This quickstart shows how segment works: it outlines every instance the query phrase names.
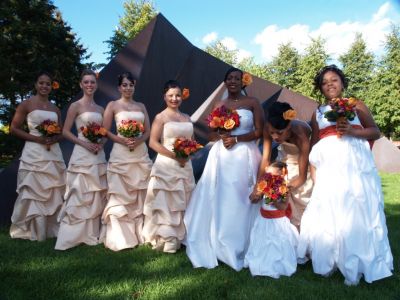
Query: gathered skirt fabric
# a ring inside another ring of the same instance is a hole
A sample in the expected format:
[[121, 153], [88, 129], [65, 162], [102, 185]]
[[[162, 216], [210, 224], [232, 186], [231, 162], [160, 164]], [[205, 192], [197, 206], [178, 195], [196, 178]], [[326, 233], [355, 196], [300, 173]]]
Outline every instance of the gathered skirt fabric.
[[357, 285], [362, 275], [367, 283], [390, 276], [393, 269], [393, 259], [388, 238], [388, 234], [384, 212], [384, 205], [381, 184], [368, 143], [364, 140], [346, 136], [339, 138], [335, 136], [329, 136], [321, 140], [314, 146], [310, 155], [310, 163], [316, 167], [316, 181], [310, 202], [305, 211], [302, 219], [298, 250], [298, 257], [305, 262], [308, 254], [312, 260], [314, 272], [323, 275], [329, 275], [334, 269], [338, 268], [345, 278], [345, 282], [350, 285]]
[[117, 251], [128, 248], [132, 248], [143, 243], [142, 233], [144, 216], [143, 213], [143, 207], [146, 195], [152, 163], [148, 156], [147, 146], [143, 143], [133, 151], [130, 152], [128, 148], [115, 143], [111, 154], [107, 169], [107, 180], [108, 184], [107, 199], [107, 203], [102, 216], [102, 239], [105, 246], [113, 251]]

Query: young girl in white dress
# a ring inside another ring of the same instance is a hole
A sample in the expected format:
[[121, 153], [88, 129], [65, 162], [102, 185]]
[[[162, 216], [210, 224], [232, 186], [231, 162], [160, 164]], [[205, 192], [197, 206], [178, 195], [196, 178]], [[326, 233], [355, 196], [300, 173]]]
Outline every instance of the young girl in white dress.
[[337, 267], [345, 278], [345, 285], [357, 285], [362, 275], [368, 283], [393, 275], [393, 259], [389, 243], [384, 211], [384, 205], [380, 179], [374, 161], [370, 145], [367, 141], [379, 138], [380, 133], [367, 106], [359, 99], [355, 104], [355, 119], [350, 121], [345, 119], [337, 122], [328, 121], [323, 113], [331, 110], [329, 103], [332, 99], [342, 98], [342, 92], [346, 85], [346, 78], [341, 70], [333, 65], [322, 69], [315, 79], [315, 83], [325, 97], [327, 101], [317, 109], [312, 118], [312, 150], [309, 158], [315, 180], [312, 196], [302, 218], [298, 250], [299, 259], [305, 260], [311, 258], [314, 272], [326, 276], [330, 275]]
[[[274, 278], [278, 278], [281, 276], [290, 276], [296, 271], [297, 265], [297, 256], [296, 252], [297, 248], [299, 234], [295, 226], [291, 224], [290, 219], [291, 210], [288, 198], [290, 194], [289, 192], [285, 200], [280, 202], [266, 204], [264, 198], [262, 206], [252, 228], [249, 247], [245, 257], [244, 266], [249, 268], [252, 276], [268, 276]], [[273, 175], [285, 176], [287, 165], [281, 162], [275, 162], [267, 167], [265, 171]]]

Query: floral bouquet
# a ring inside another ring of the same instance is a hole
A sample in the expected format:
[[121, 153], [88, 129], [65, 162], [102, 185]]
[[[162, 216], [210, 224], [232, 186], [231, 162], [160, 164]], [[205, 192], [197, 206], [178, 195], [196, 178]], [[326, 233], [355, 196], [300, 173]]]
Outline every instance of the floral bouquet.
[[207, 118], [208, 126], [213, 129], [220, 129], [228, 131], [232, 130], [237, 127], [240, 126], [240, 119], [239, 121], [240, 116], [238, 114], [236, 110], [227, 108], [223, 105], [213, 110], [209, 116]]
[[[101, 127], [98, 123], [94, 122], [90, 122], [85, 126], [81, 126], [80, 129], [84, 137], [90, 141], [92, 143], [100, 144], [102, 138], [106, 136], [107, 132], [107, 130], [103, 127]], [[98, 152], [94, 153], [97, 154], [97, 153]]]
[[[117, 132], [124, 137], [129, 138], [134, 138], [139, 137], [143, 134], [144, 130], [144, 126], [143, 123], [133, 120], [122, 120], [120, 124], [117, 127]], [[132, 151], [132, 149], [129, 150]]]
[[186, 158], [193, 154], [202, 148], [204, 147], [196, 141], [182, 137], [176, 139], [173, 145], [173, 151], [176, 155], [176, 157], [181, 158]]
[[284, 176], [280, 175], [274, 175], [268, 172], [262, 176], [257, 184], [257, 192], [263, 195], [266, 203], [267, 204], [274, 202], [279, 202], [277, 201], [285, 202], [288, 192], [287, 184]]
[[[328, 121], [333, 122], [337, 122], [341, 120], [347, 120], [352, 121], [355, 117], [356, 116], [355, 107], [357, 103], [357, 99], [351, 97], [349, 98], [334, 98], [330, 103], [332, 110], [324, 112], [324, 116]], [[342, 136], [338, 132], [338, 137]]]
[[[61, 133], [61, 129], [57, 122], [48, 119], [41, 122], [38, 126], [34, 127], [45, 137], [51, 137], [57, 135]], [[46, 145], [47, 151], [50, 151], [50, 145]]]

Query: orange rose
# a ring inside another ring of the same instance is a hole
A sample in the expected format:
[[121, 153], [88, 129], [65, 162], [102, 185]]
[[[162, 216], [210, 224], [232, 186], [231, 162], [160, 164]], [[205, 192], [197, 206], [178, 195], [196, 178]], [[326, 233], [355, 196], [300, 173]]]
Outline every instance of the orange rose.
[[358, 100], [356, 98], [350, 97], [348, 101], [348, 104], [352, 106], [355, 106], [357, 104]]
[[252, 76], [248, 73], [244, 73], [242, 77], [242, 82], [243, 86], [247, 86], [251, 84], [253, 81]]
[[262, 181], [258, 183], [257, 187], [257, 191], [260, 193], [262, 193], [267, 186], [267, 183], [264, 181]]
[[221, 121], [219, 117], [215, 117], [211, 120], [210, 125], [211, 128], [215, 128], [219, 127], [219, 125]]
[[282, 195], [283, 194], [287, 193], [288, 190], [286, 186], [284, 185], [283, 185], [279, 187], [279, 191]]
[[182, 100], [185, 100], [189, 98], [190, 94], [190, 90], [188, 88], [184, 88], [182, 92]]
[[283, 119], [287, 120], [291, 120], [295, 119], [297, 114], [295, 110], [291, 109], [288, 110], [283, 113]]
[[233, 129], [236, 123], [235, 122], [233, 119], [230, 119], [226, 120], [224, 124], [224, 128], [227, 130], [229, 130]]
[[87, 126], [86, 128], [85, 126], [82, 130], [82, 132], [84, 135], [87, 134], [88, 130]]
[[57, 81], [53, 81], [52, 83], [52, 87], [54, 90], [59, 89], [60, 86], [58, 82]]
[[53, 125], [49, 125], [46, 130], [47, 130], [48, 133], [52, 134], [56, 134], [60, 133], [60, 128], [57, 126]]
[[103, 136], [105, 136], [107, 134], [107, 130], [105, 128], [101, 127], [98, 131], [100, 135], [101, 134]]

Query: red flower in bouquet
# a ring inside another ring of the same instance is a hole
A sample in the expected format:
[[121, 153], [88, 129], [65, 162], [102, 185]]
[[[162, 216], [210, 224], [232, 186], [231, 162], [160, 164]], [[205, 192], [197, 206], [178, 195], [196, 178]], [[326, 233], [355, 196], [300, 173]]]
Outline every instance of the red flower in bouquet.
[[213, 129], [233, 130], [235, 128], [239, 126], [240, 126], [240, 119], [239, 121], [240, 116], [238, 114], [236, 110], [227, 108], [223, 105], [213, 110], [209, 116], [207, 118], [208, 126]]
[[280, 201], [282, 202], [286, 201], [286, 197], [288, 193], [287, 183], [283, 175], [274, 175], [267, 172], [262, 176], [257, 184], [257, 192], [263, 195], [265, 199], [265, 203], [268, 204], [272, 202], [276, 202]]
[[[120, 124], [117, 127], [117, 132], [124, 137], [129, 138], [134, 138], [139, 137], [145, 132], [143, 123], [133, 120], [122, 120]], [[132, 149], [129, 150], [132, 151]]]
[[103, 127], [101, 127], [98, 123], [94, 122], [90, 122], [85, 126], [80, 127], [80, 129], [84, 137], [90, 141], [92, 143], [100, 143], [102, 138], [107, 135], [107, 130]]
[[[61, 129], [57, 122], [48, 119], [41, 122], [38, 126], [34, 127], [45, 137], [51, 137], [57, 135], [61, 133]], [[47, 151], [50, 151], [50, 145], [46, 145]]]
[[[354, 98], [350, 97], [351, 98], [335, 98], [331, 100], [330, 105], [332, 109], [332, 110], [324, 112], [324, 116], [328, 121], [333, 122], [337, 122], [341, 120], [347, 120], [351, 121], [355, 118], [356, 114], [356, 110], [355, 109], [357, 102], [358, 101]], [[342, 136], [338, 132], [338, 137]]]
[[176, 155], [176, 157], [181, 158], [186, 158], [195, 153], [202, 148], [203, 148], [203, 146], [197, 142], [197, 141], [181, 137], [176, 139], [173, 145], [173, 151]]

